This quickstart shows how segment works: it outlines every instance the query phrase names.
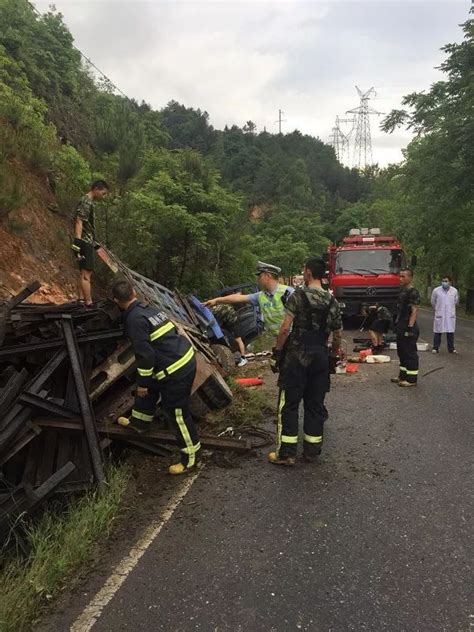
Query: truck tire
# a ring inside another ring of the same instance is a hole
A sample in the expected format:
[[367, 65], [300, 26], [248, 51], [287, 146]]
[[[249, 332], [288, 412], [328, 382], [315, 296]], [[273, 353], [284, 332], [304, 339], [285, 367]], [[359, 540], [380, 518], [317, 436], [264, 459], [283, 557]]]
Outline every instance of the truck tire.
[[224, 375], [233, 375], [236, 371], [236, 367], [234, 355], [231, 349], [225, 345], [219, 344], [212, 344], [211, 347], [217, 359], [218, 364], [219, 364], [223, 371]]
[[193, 417], [197, 420], [204, 419], [211, 410], [207, 405], [201, 398], [198, 392], [192, 394], [190, 401], [190, 410]]
[[229, 387], [220, 374], [215, 370], [204, 382], [198, 389], [196, 393], [205, 405], [211, 410], [218, 410], [224, 408], [230, 404], [233, 398], [233, 394]]

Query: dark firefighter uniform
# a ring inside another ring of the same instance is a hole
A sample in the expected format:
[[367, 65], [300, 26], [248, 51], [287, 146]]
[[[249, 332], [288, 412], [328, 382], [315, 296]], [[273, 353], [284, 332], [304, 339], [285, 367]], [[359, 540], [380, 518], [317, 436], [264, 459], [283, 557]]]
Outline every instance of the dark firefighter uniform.
[[317, 456], [321, 451], [323, 440], [323, 427], [328, 415], [324, 402], [325, 396], [330, 386], [328, 347], [327, 343], [330, 332], [342, 329], [342, 319], [339, 305], [329, 292], [316, 288], [298, 288], [289, 298], [285, 306], [286, 312], [294, 317], [292, 330], [283, 350], [280, 366], [279, 384], [280, 390], [277, 429], [277, 453], [280, 458], [293, 457], [297, 454], [299, 406], [302, 399], [304, 403], [304, 456], [310, 458]]
[[409, 327], [409, 322], [412, 306], [418, 306], [421, 301], [419, 292], [415, 288], [411, 287], [402, 289], [399, 296], [398, 311], [396, 322], [397, 350], [400, 363], [399, 377], [398, 378], [399, 382], [407, 382], [410, 384], [416, 384], [418, 375], [419, 361], [417, 347], [417, 342], [419, 335], [419, 329], [417, 323], [412, 327]]
[[130, 423], [143, 430], [153, 419], [156, 405], [161, 395], [161, 405], [164, 412], [173, 425], [182, 455], [181, 462], [187, 467], [191, 467], [195, 464], [200, 445], [198, 434], [190, 413], [189, 401], [196, 370], [196, 364], [193, 347], [186, 337], [179, 334], [175, 326], [164, 313], [155, 307], [142, 304], [137, 299], [126, 311], [124, 315], [125, 334], [131, 341], [135, 353], [137, 368], [136, 382], [138, 386], [149, 389], [146, 397], [136, 397]]

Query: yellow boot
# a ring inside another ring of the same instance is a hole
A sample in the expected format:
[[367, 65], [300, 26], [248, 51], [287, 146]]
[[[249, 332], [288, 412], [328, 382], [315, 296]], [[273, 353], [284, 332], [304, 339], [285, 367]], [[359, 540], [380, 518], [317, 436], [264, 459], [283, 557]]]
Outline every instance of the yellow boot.
[[119, 417], [117, 420], [118, 425], [128, 428], [132, 429], [139, 434], [142, 434], [148, 431], [151, 427], [151, 423], [140, 420], [133, 418]]
[[169, 474], [174, 475], [181, 475], [187, 473], [196, 469], [196, 465], [194, 465], [190, 467], [185, 466], [183, 463], [180, 462], [169, 466]]
[[409, 382], [405, 380], [399, 382], [399, 386], [402, 387], [416, 387], [417, 385], [417, 383]]
[[296, 458], [288, 456], [286, 457], [280, 457], [276, 451], [268, 453], [268, 461], [273, 464], [281, 465], [294, 466], [296, 462]]

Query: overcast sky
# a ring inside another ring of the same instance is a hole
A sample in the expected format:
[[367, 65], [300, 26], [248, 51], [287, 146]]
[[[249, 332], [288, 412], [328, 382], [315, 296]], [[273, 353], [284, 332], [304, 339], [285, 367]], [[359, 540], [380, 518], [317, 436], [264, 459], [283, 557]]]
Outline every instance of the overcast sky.
[[[278, 108], [284, 111], [283, 131], [288, 132], [296, 128], [328, 142], [335, 117], [358, 105], [355, 84], [366, 90], [374, 85], [377, 95], [370, 105], [385, 113], [399, 106], [404, 94], [425, 89], [441, 75], [434, 69], [445, 57], [439, 49], [444, 44], [462, 39], [460, 24], [467, 19], [471, 0], [339, 1], [264, 0], [251, 2], [220, 0], [213, 2], [175, 0], [171, 2], [131, 0], [56, 0], [54, 4], [62, 12], [79, 48], [127, 95], [161, 109], [171, 99], [209, 112], [211, 123], [218, 128], [234, 124], [241, 126], [250, 119], [256, 123], [258, 130], [277, 131]], [[410, 140], [404, 131], [386, 135], [379, 132], [377, 116], [372, 119], [373, 160], [383, 165], [401, 160], [401, 149]], [[36, 0], [35, 4], [40, 11], [46, 11], [51, 1]]]

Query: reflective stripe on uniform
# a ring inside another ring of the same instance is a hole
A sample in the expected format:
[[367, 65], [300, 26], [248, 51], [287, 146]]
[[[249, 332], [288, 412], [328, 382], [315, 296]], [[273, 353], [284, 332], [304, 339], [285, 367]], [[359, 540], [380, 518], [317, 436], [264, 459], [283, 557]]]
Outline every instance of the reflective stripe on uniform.
[[174, 325], [172, 322], [168, 322], [163, 325], [155, 330], [150, 334], [150, 339], [152, 342], [163, 336], [165, 334], [169, 332], [176, 327]]
[[194, 454], [201, 449], [201, 444], [199, 441], [198, 443], [194, 445], [190, 448], [182, 448], [181, 451], [182, 452], [186, 454]]
[[399, 370], [400, 368], [400, 371], [402, 371], [406, 372], [407, 369], [404, 367], [403, 368], [400, 364]]
[[154, 416], [149, 414], [143, 413], [133, 409], [132, 412], [132, 417], [146, 422], [150, 422], [153, 421]]
[[294, 444], [298, 443], [298, 435], [294, 436], [286, 435], [282, 435], [281, 438], [281, 442], [283, 443]]
[[190, 348], [183, 357], [178, 360], [177, 361], [155, 375], [156, 379], [160, 380], [164, 379], [167, 375], [171, 374], [177, 371], [191, 361], [194, 356], [194, 348], [190, 346]]
[[175, 411], [175, 415], [176, 421], [184, 441], [186, 445], [181, 451], [188, 455], [188, 462], [187, 467], [192, 467], [195, 462], [195, 454], [198, 448], [197, 447], [198, 443], [194, 447], [189, 431], [184, 420], [182, 409], [177, 408]]
[[148, 369], [138, 368], [137, 369], [138, 374], [142, 377], [148, 377], [153, 375], [153, 368]]
[[282, 427], [282, 410], [285, 404], [285, 391], [281, 389], [279, 400], [277, 420], [277, 452], [281, 445]]
[[322, 442], [323, 438], [322, 436], [315, 436], [309, 435], [305, 433], [304, 436], [304, 441], [311, 443], [317, 444]]
[[411, 370], [405, 370], [407, 375], [418, 375], [418, 370], [414, 370], [410, 371]]

